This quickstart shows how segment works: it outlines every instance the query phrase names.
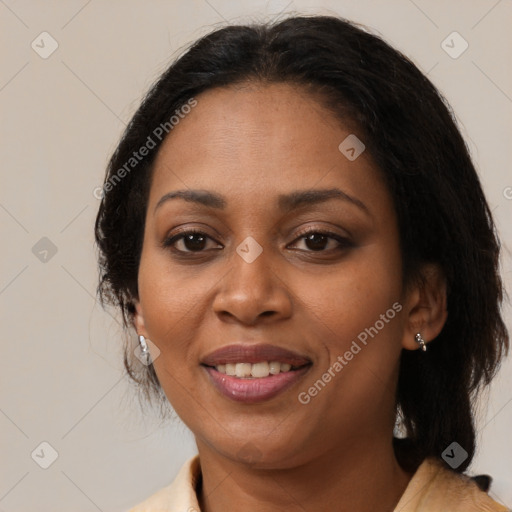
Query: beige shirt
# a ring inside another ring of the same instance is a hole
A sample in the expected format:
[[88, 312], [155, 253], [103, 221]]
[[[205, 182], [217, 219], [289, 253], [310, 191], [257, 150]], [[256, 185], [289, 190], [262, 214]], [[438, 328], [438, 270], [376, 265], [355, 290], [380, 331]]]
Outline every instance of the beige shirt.
[[[425, 460], [419, 467], [411, 479], [394, 512], [510, 512], [507, 508], [494, 501], [484, 492], [467, 476], [458, 474], [444, 467], [441, 462], [433, 458]], [[200, 512], [195, 489], [200, 473], [199, 459], [197, 455], [185, 463], [171, 485], [163, 488], [146, 500], [130, 510], [129, 512]]]

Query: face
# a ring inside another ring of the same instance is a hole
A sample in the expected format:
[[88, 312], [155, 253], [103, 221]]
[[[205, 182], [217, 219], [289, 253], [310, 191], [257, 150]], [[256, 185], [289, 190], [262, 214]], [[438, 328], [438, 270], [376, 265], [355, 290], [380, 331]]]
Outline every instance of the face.
[[214, 89], [197, 96], [197, 106], [175, 127], [158, 152], [150, 191], [139, 275], [139, 298], [134, 326], [161, 350], [154, 363], [155, 371], [172, 406], [194, 434], [199, 446], [231, 459], [254, 460], [262, 467], [287, 467], [327, 453], [346, 452], [390, 437], [393, 424], [397, 368], [404, 332], [402, 270], [397, 223], [390, 194], [366, 150], [356, 157], [349, 139], [343, 153], [338, 146], [353, 132], [308, 93], [289, 85], [250, 85]]

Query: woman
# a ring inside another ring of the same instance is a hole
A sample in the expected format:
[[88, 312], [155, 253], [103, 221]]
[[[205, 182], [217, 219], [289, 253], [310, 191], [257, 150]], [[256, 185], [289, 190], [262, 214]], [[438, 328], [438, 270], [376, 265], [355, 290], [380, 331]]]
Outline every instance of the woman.
[[132, 511], [320, 510], [355, 511], [507, 511], [480, 489], [487, 487], [463, 474], [476, 451], [472, 404], [476, 392], [491, 380], [509, 344], [501, 314], [502, 286], [497, 270], [499, 248], [491, 215], [466, 146], [441, 95], [411, 62], [379, 38], [346, 21], [331, 17], [294, 17], [270, 26], [230, 26], [203, 37], [163, 74], [135, 114], [111, 160], [96, 224], [96, 239], [100, 250], [101, 298], [120, 306], [126, 326], [137, 331], [140, 347], [126, 346], [125, 367], [149, 398], [168, 401], [195, 436], [199, 455], [186, 463], [172, 485], [161, 490]]

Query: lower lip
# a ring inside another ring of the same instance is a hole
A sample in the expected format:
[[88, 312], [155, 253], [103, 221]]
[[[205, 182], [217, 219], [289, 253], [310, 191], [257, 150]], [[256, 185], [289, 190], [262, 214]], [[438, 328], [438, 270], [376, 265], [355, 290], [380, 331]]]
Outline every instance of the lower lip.
[[239, 378], [221, 373], [211, 367], [205, 367], [214, 385], [224, 396], [238, 402], [251, 403], [255, 403], [267, 401], [291, 387], [309, 371], [310, 365], [299, 369], [259, 378]]

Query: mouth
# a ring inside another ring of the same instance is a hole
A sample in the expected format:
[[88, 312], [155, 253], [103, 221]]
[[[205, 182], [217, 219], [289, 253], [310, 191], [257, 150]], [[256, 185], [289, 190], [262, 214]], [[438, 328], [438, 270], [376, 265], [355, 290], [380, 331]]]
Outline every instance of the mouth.
[[254, 403], [267, 401], [288, 389], [298, 382], [310, 369], [312, 362], [309, 358], [288, 350], [270, 345], [231, 345], [215, 351], [207, 356], [201, 361], [201, 365], [209, 376], [209, 380], [222, 395], [237, 402]]
[[293, 366], [288, 363], [284, 363], [277, 361], [264, 361], [256, 363], [239, 362], [235, 363], [219, 364], [213, 367], [219, 373], [240, 378], [247, 378], [251, 379], [258, 378], [264, 378], [270, 375], [277, 375], [281, 373], [285, 373], [291, 371], [295, 371], [305, 366]]

